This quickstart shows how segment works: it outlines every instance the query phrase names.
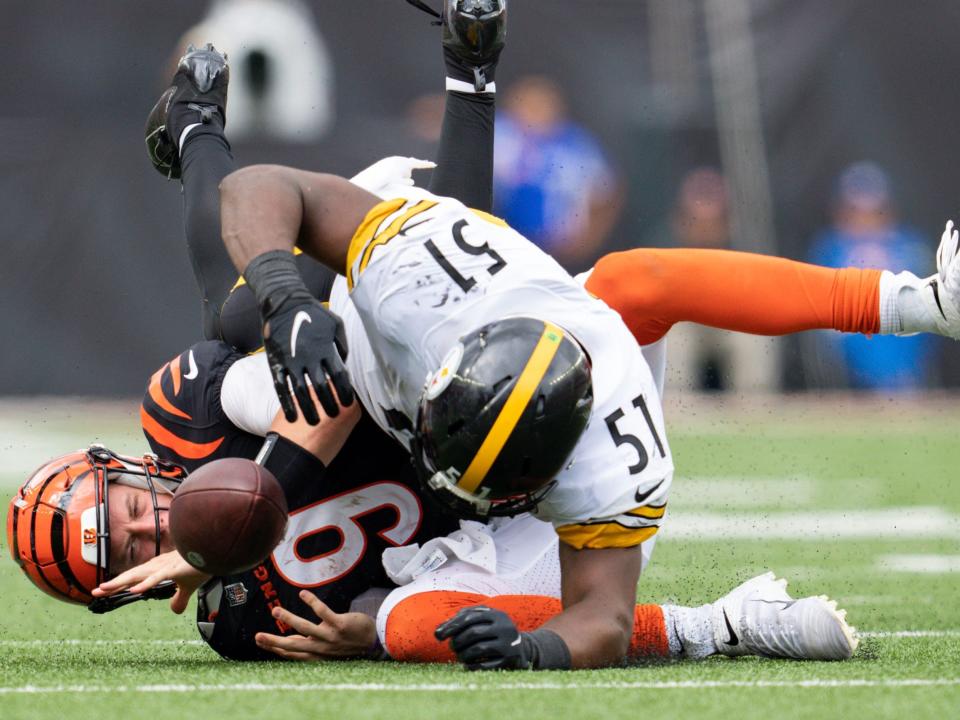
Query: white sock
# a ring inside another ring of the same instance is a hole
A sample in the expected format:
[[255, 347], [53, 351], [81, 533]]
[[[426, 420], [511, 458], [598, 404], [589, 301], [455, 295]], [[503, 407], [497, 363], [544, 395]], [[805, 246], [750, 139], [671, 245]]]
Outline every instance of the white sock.
[[496, 94], [496, 82], [487, 83], [483, 91], [477, 91], [472, 83], [448, 77], [446, 77], [446, 91], [454, 91], [473, 94]]
[[922, 279], [909, 272], [902, 272], [895, 275], [889, 271], [882, 271], [879, 290], [880, 316], [880, 334], [891, 334], [903, 336], [924, 332], [931, 333], [940, 333], [938, 322], [942, 323], [943, 319], [935, 316], [930, 309], [936, 305], [928, 279]]
[[674, 658], [701, 659], [717, 653], [712, 618], [712, 603], [695, 608], [667, 605], [662, 605], [669, 645], [670, 656]]
[[202, 126], [204, 124], [201, 122], [188, 124], [182, 131], [179, 138], [178, 147], [178, 153], [182, 153], [183, 147], [188, 135], [194, 128]]

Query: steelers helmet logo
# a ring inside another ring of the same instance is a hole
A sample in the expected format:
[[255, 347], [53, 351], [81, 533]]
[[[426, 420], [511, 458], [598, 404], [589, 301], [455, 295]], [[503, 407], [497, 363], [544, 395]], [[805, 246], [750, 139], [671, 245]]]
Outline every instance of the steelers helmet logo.
[[447, 354], [442, 361], [439, 369], [428, 379], [425, 394], [427, 399], [432, 400], [436, 398], [448, 387], [455, 376], [463, 358], [464, 352], [464, 348], [463, 344], [458, 342]]

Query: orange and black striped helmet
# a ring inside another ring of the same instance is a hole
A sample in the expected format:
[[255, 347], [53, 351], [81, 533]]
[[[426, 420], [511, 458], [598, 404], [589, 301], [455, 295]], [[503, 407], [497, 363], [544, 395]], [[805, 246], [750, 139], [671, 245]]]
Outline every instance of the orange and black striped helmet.
[[187, 474], [180, 466], [158, 460], [152, 456], [136, 458], [119, 455], [98, 445], [51, 459], [31, 475], [10, 502], [7, 518], [7, 543], [13, 558], [36, 587], [61, 600], [90, 606], [94, 600], [91, 591], [110, 577], [109, 486], [113, 483], [133, 484], [150, 490], [157, 529], [157, 554], [160, 546], [159, 516], [157, 485], [171, 492]]

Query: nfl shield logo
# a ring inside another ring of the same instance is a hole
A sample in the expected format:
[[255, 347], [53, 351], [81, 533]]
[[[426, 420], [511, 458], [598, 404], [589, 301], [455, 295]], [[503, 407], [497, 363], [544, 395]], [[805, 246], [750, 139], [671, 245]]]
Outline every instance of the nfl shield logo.
[[230, 607], [235, 607], [243, 605], [247, 602], [248, 592], [243, 583], [239, 582], [224, 586], [224, 590]]

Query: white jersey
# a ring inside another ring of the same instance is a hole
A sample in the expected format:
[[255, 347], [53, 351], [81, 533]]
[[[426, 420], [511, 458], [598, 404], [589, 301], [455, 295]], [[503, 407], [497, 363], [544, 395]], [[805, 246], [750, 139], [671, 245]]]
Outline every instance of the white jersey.
[[510, 316], [524, 315], [552, 321], [575, 337], [591, 359], [594, 400], [590, 421], [554, 488], [540, 504], [536, 514], [554, 524], [562, 540], [576, 547], [635, 546], [655, 533], [663, 515], [673, 470], [656, 384], [634, 338], [616, 313], [584, 290], [553, 259], [494, 217], [468, 209], [456, 200], [438, 197], [415, 187], [399, 186], [381, 191], [381, 197], [393, 197], [372, 208], [350, 246], [346, 279], [337, 279], [331, 297], [331, 310], [343, 317], [349, 346], [347, 364], [358, 397], [379, 425], [409, 447], [419, 399], [427, 381], [462, 336], [487, 323]]

